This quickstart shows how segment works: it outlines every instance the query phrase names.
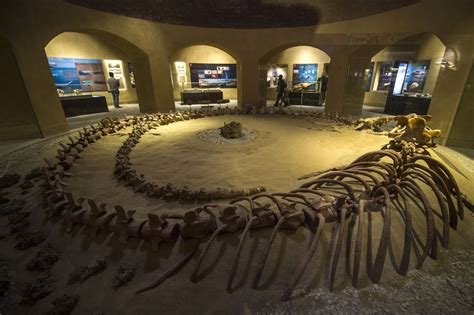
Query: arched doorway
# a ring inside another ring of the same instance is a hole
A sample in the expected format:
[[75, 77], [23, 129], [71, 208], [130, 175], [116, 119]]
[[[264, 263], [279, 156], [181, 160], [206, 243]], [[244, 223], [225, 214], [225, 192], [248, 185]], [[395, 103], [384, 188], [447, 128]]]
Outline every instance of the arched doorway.
[[259, 62], [260, 74], [260, 106], [273, 106], [277, 98], [277, 84], [278, 76], [281, 75], [287, 86], [287, 94], [289, 105], [306, 106], [324, 106], [328, 80], [329, 66], [331, 59], [327, 53], [320, 49], [306, 45], [298, 45], [290, 47], [282, 47], [272, 50], [261, 58]]
[[389, 114], [405, 114], [413, 112], [424, 114], [428, 113], [438, 77], [446, 47], [436, 35], [424, 33], [408, 37], [384, 48], [372, 57], [372, 79], [367, 88], [364, 98], [364, 110]]
[[176, 109], [183, 109], [198, 108], [202, 107], [237, 106], [239, 97], [238, 75], [238, 61], [236, 57], [226, 50], [213, 45], [203, 44], [197, 44], [184, 47], [177, 50], [170, 55], [169, 60], [173, 86], [173, 93]]
[[[57, 92], [67, 117], [75, 116], [108, 110], [114, 112], [126, 111], [133, 114], [157, 112], [155, 96], [148, 58], [145, 52], [130, 42], [114, 34], [96, 30], [80, 30], [76, 32], [62, 32], [50, 40], [44, 47], [54, 84], [54, 88]], [[113, 106], [113, 99], [106, 82], [111, 71], [120, 83], [119, 103], [125, 110], [116, 110]], [[81, 98], [89, 98], [86, 102], [82, 102]], [[88, 107], [84, 104], [95, 104]]]

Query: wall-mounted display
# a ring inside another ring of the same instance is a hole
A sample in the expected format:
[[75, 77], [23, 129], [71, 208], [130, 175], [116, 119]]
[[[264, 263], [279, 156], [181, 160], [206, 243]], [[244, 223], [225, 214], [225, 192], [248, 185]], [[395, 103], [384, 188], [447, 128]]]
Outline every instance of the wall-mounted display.
[[75, 90], [81, 90], [86, 92], [99, 91], [106, 91], [107, 89], [104, 72], [102, 66], [102, 61], [98, 59], [70, 58], [52, 57], [48, 57], [49, 64], [53, 79], [57, 89], [63, 91], [63, 93], [71, 93]]
[[111, 72], [114, 74], [114, 78], [120, 80], [120, 89], [126, 89], [126, 83], [125, 81], [123, 68], [121, 60], [104, 60], [105, 63], [107, 68], [107, 75]]
[[277, 87], [278, 77], [280, 74], [283, 76], [283, 80], [287, 81], [288, 73], [288, 65], [286, 64], [273, 64], [267, 66], [267, 87], [270, 88], [275, 88]]
[[175, 63], [175, 67], [177, 75], [177, 81], [184, 89], [184, 86], [186, 82], [186, 63], [181, 61], [176, 61]]
[[410, 62], [406, 71], [404, 83], [403, 88], [403, 92], [412, 93], [422, 93], [425, 83], [427, 75], [430, 62], [429, 60], [424, 60], [422, 61], [416, 61]]
[[388, 62], [381, 62], [383, 63], [379, 63], [379, 77], [377, 87], [377, 91], [388, 91], [390, 88], [392, 74], [392, 70], [393, 64], [392, 62], [386, 63]]
[[237, 88], [237, 71], [236, 64], [209, 64], [193, 63], [189, 63], [191, 84], [192, 88]]
[[318, 65], [316, 64], [293, 64], [293, 79], [292, 81], [293, 89], [300, 89], [308, 91], [316, 91], [316, 85], [317, 79]]

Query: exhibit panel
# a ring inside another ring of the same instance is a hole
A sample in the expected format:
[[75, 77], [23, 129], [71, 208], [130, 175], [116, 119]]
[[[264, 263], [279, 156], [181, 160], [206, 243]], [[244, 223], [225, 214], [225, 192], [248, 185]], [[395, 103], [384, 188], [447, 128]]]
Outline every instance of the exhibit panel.
[[[264, 58], [262, 67], [267, 70], [267, 74], [266, 78], [267, 82], [266, 97], [268, 102], [276, 100], [277, 95], [276, 88], [279, 74], [287, 84], [287, 96], [290, 105], [300, 105], [319, 106], [324, 103], [324, 98], [327, 87], [327, 67], [330, 61], [330, 57], [323, 51], [314, 47], [308, 46], [296, 46], [271, 53]], [[322, 87], [324, 91], [321, 93]]]
[[431, 101], [431, 95], [428, 93], [423, 93], [429, 65], [429, 61], [396, 61], [392, 71], [391, 82], [384, 111], [385, 114], [402, 115], [412, 113], [420, 114], [424, 115], [428, 113], [429, 105]]
[[[138, 103], [138, 99], [135, 84], [131, 83], [133, 75], [133, 66], [128, 55], [120, 47], [94, 35], [72, 32], [65, 32], [58, 35], [49, 42], [45, 48], [53, 80], [62, 103], [67, 96], [88, 96], [91, 101], [90, 96], [101, 96], [101, 103], [104, 99], [107, 105], [112, 105], [113, 101], [106, 82], [109, 77], [109, 72], [114, 73], [114, 77], [120, 80], [120, 104]], [[82, 112], [87, 113], [96, 110], [97, 99], [93, 99], [89, 109], [74, 111], [78, 113]], [[81, 106], [87, 106], [86, 97], [82, 97]], [[73, 100], [67, 103], [79, 104]], [[63, 105], [63, 110], [68, 111]]]
[[207, 45], [194, 45], [177, 50], [170, 56], [170, 68], [172, 77], [174, 100], [184, 105], [225, 104], [237, 99], [238, 80], [237, 75], [237, 62], [230, 54], [218, 48]]

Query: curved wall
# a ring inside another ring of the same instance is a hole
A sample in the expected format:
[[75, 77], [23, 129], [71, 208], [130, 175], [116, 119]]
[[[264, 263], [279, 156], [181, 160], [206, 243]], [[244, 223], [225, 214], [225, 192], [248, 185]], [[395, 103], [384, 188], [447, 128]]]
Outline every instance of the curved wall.
[[169, 65], [169, 56], [178, 49], [198, 43], [212, 43], [233, 52], [234, 58], [239, 61], [238, 73], [239, 79], [239, 104], [260, 104], [260, 84], [259, 61], [267, 52], [283, 46], [307, 45], [321, 47], [331, 58], [331, 83], [328, 88], [328, 96], [325, 109], [330, 112], [356, 114], [361, 112], [364, 95], [359, 81], [348, 75], [358, 73], [370, 64], [371, 57], [385, 47], [411, 35], [429, 32], [437, 35], [446, 46], [458, 50], [460, 58], [457, 64], [457, 70], [440, 74], [434, 87], [433, 98], [430, 112], [433, 116], [433, 127], [449, 131], [462, 95], [472, 61], [474, 22], [472, 15], [472, 2], [468, 0], [457, 0], [447, 3], [443, 0], [423, 0], [413, 5], [358, 19], [309, 27], [269, 29], [221, 29], [190, 27], [162, 24], [100, 12], [72, 5], [61, 0], [51, 0], [47, 2], [20, 0], [5, 0], [0, 13], [0, 33], [11, 42], [28, 95], [43, 135], [53, 134], [66, 130], [67, 126], [49, 72], [44, 48], [48, 42], [58, 34], [68, 31], [92, 33], [98, 31], [105, 37], [110, 34], [111, 40], [120, 39], [120, 43], [129, 43], [131, 47], [124, 46], [124, 52], [133, 54], [135, 46], [142, 54], [137, 65], [146, 74], [142, 79], [144, 87], [141, 94], [148, 95], [140, 105], [145, 112], [173, 110], [174, 97]]

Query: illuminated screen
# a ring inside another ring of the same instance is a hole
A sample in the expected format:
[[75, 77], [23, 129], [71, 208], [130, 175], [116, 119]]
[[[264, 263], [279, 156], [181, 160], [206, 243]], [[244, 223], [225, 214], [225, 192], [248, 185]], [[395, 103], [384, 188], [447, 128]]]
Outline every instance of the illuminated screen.
[[430, 61], [413, 61], [415, 62], [410, 62], [407, 69], [403, 88], [404, 92], [416, 92], [420, 93], [424, 91], [423, 90], [427, 75]]
[[237, 88], [237, 73], [236, 64], [211, 64], [189, 63], [190, 72], [191, 84], [193, 88]]
[[102, 61], [98, 59], [70, 58], [48, 57], [48, 60], [54, 83], [57, 89], [61, 89], [66, 93], [71, 93], [76, 89], [84, 91], [107, 91], [106, 81], [102, 65]]
[[379, 68], [379, 78], [377, 86], [377, 91], [388, 91], [390, 87], [391, 83], [392, 69], [392, 64], [391, 62], [389, 63], [380, 63]]
[[318, 64], [293, 64], [293, 87], [297, 86], [297, 87], [301, 86], [304, 90], [311, 91], [315, 91], [316, 87], [317, 78]]

